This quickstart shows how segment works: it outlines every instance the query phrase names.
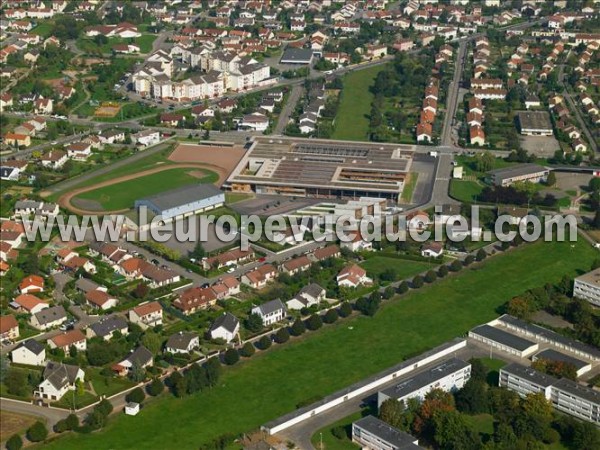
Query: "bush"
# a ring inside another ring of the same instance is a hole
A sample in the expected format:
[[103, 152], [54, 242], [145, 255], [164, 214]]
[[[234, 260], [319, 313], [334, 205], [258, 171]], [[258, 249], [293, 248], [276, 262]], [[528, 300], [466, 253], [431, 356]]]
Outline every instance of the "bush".
[[332, 428], [331, 432], [334, 437], [340, 440], [347, 438], [347, 434], [346, 430], [344, 426], [337, 426], [333, 428]]
[[352, 306], [349, 302], [345, 302], [339, 307], [338, 312], [340, 317], [347, 317], [351, 315], [352, 313]]
[[321, 317], [317, 314], [312, 314], [306, 321], [306, 328], [310, 330], [317, 330], [322, 327], [323, 323]]
[[246, 342], [243, 347], [239, 350], [240, 355], [247, 358], [252, 356], [255, 352], [255, 348], [253, 344], [249, 342]]
[[446, 265], [442, 265], [439, 269], [438, 271], [438, 275], [441, 279], [442, 278], [448, 275], [449, 271], [448, 267]]
[[476, 258], [477, 261], [483, 261], [487, 256], [487, 254], [484, 249], [479, 249], [477, 253]]
[[26, 433], [27, 439], [33, 442], [39, 442], [44, 441], [47, 437], [48, 431], [43, 423], [37, 420], [31, 427], [29, 427]]
[[19, 434], [14, 434], [7, 440], [6, 445], [6, 449], [9, 450], [19, 450], [23, 447], [23, 442]]
[[398, 286], [396, 290], [396, 291], [398, 294], [402, 294], [406, 293], [409, 289], [409, 286], [407, 282], [406, 281], [402, 281]]
[[63, 420], [60, 420], [55, 424], [53, 428], [54, 432], [58, 433], [62, 433], [68, 430], [66, 419], [61, 419]]
[[435, 271], [431, 270], [427, 272], [424, 278], [425, 282], [430, 283], [434, 282], [437, 278], [437, 275]]
[[257, 344], [256, 344], [259, 349], [264, 350], [269, 349], [272, 344], [272, 342], [269, 336], [263, 336], [258, 340]]
[[463, 262], [463, 265], [466, 266], [470, 265], [471, 264], [475, 261], [475, 257], [472, 255], [468, 255]]
[[296, 319], [291, 328], [290, 331], [293, 336], [299, 336], [303, 334], [306, 330], [306, 325], [305, 327], [304, 321], [299, 318], [297, 319]]
[[376, 297], [370, 296], [372, 297], [366, 298], [362, 297], [357, 300], [355, 305], [357, 310], [364, 314], [368, 316], [374, 316], [380, 305], [380, 300]]
[[224, 356], [224, 360], [225, 364], [229, 365], [233, 365], [237, 363], [238, 362], [240, 358], [239, 354], [237, 350], [233, 348], [230, 348], [225, 351]]
[[95, 408], [85, 417], [84, 421], [86, 426], [85, 428], [91, 431], [97, 430], [102, 428], [106, 425], [107, 417], [103, 414], [96, 408]]
[[79, 420], [78, 416], [72, 413], [65, 419], [67, 426], [67, 430], [74, 430], [78, 428], [79, 426]]
[[108, 416], [113, 410], [113, 406], [108, 399], [103, 399], [101, 402], [96, 405], [95, 409], [105, 416]]
[[156, 396], [160, 395], [163, 391], [164, 389], [164, 385], [162, 381], [158, 378], [154, 378], [151, 383], [147, 386], [147, 390], [148, 394], [152, 396]]
[[384, 299], [389, 299], [393, 297], [395, 293], [395, 289], [391, 286], [388, 286], [384, 291], [382, 297]]
[[338, 313], [336, 309], [329, 309], [323, 317], [323, 321], [328, 324], [331, 324], [337, 321], [338, 317]]
[[415, 289], [421, 288], [424, 284], [424, 280], [422, 276], [418, 275], [414, 277], [412, 281], [412, 287]]
[[450, 264], [450, 265], [449, 269], [454, 272], [457, 272], [461, 270], [463, 266], [462, 265], [460, 261], [456, 260]]
[[142, 403], [145, 398], [145, 395], [143, 390], [139, 387], [131, 391], [126, 395], [125, 399], [127, 402]]
[[287, 329], [285, 327], [280, 329], [275, 333], [275, 340], [278, 344], [282, 344], [286, 342], [290, 339], [290, 335]]

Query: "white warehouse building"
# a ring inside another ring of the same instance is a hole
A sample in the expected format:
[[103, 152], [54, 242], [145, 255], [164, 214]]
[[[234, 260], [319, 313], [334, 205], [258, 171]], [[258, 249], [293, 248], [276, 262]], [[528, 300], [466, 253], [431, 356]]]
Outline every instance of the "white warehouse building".
[[224, 205], [225, 201], [225, 197], [224, 193], [212, 184], [194, 184], [135, 201], [135, 208], [146, 207], [156, 215], [161, 215], [165, 222], [170, 221], [176, 218], [181, 218], [201, 213]]

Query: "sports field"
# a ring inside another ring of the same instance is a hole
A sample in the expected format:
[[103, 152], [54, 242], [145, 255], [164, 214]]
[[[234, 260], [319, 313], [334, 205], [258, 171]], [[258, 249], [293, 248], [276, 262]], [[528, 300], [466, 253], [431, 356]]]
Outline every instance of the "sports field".
[[328, 394], [455, 337], [463, 335], [471, 328], [500, 314], [499, 308], [508, 300], [530, 288], [541, 286], [548, 282], [558, 282], [563, 275], [575, 275], [588, 269], [598, 254], [587, 242], [574, 243], [535, 243], [489, 259], [479, 266], [475, 265], [457, 274], [404, 296], [401, 301], [393, 300], [386, 302], [373, 318], [362, 316], [328, 325], [318, 332], [308, 333], [302, 338], [254, 356], [241, 364], [225, 370], [219, 385], [209, 390], [181, 399], [167, 395], [146, 406], [136, 417], [127, 417], [121, 414], [112, 419], [104, 430], [88, 435], [72, 434], [43, 445], [44, 449], [77, 450], [81, 448], [150, 449], [197, 448], [202, 444], [224, 433], [240, 433], [254, 429], [262, 424], [294, 409], [299, 403]]
[[218, 179], [218, 175], [212, 171], [186, 168], [176, 168], [132, 179], [85, 192], [80, 194], [72, 200], [76, 204], [82, 200], [96, 202], [106, 211], [112, 211], [132, 208], [135, 200], [194, 183], [215, 183]]
[[414, 276], [434, 266], [434, 264], [423, 262], [413, 261], [396, 258], [381, 256], [376, 256], [366, 260], [360, 264], [367, 272], [368, 276], [376, 279], [379, 275], [389, 269], [394, 270], [397, 279], [402, 279]]
[[374, 97], [369, 89], [378, 73], [384, 68], [383, 64], [366, 69], [350, 73], [345, 76], [343, 80], [343, 89], [337, 115], [335, 121], [335, 128], [331, 139], [354, 140], [367, 140], [367, 135], [369, 124], [369, 120], [368, 116], [371, 110], [371, 103]]

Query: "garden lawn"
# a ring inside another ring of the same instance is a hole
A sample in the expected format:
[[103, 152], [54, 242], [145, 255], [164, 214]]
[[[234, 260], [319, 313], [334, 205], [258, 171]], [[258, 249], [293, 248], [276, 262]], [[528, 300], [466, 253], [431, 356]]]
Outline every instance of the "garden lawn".
[[468, 203], [472, 203], [477, 201], [477, 197], [479, 196], [483, 189], [482, 185], [475, 181], [452, 180], [450, 184], [450, 196], [457, 200]]
[[[353, 450], [358, 449], [361, 447], [351, 441], [350, 434], [351, 436], [352, 423], [362, 418], [363, 416], [362, 412], [357, 412], [319, 430], [312, 436], [311, 441], [315, 449], [320, 449], [322, 441], [324, 450]], [[332, 434], [332, 430], [337, 427], [344, 427], [348, 435], [341, 440]]]
[[336, 119], [335, 129], [332, 134], [332, 139], [355, 140], [367, 140], [367, 136], [369, 125], [369, 117], [372, 101], [374, 97], [369, 88], [373, 85], [376, 75], [385, 67], [381, 65], [347, 74], [343, 80], [343, 89]]
[[135, 200], [164, 192], [169, 190], [196, 183], [208, 183], [216, 181], [217, 176], [214, 172], [206, 171], [206, 175], [202, 179], [189, 174], [200, 169], [180, 168], [167, 170], [160, 172], [92, 190], [81, 194], [76, 197], [81, 199], [97, 201], [101, 204], [103, 208], [109, 211], [132, 208], [134, 204]]
[[436, 265], [425, 262], [421, 262], [389, 257], [380, 256], [376, 256], [366, 260], [360, 264], [367, 272], [368, 276], [377, 279], [379, 275], [388, 269], [393, 269], [396, 274], [396, 279], [399, 280], [410, 278]]
[[116, 416], [104, 430], [88, 435], [71, 434], [43, 445], [45, 450], [65, 450], [85, 448], [146, 449], [169, 448], [196, 448], [222, 434], [246, 432], [295, 409], [300, 402], [329, 394], [464, 333], [473, 327], [497, 317], [506, 301], [530, 288], [541, 286], [548, 282], [557, 282], [565, 275], [575, 276], [589, 269], [598, 252], [582, 240], [576, 243], [541, 243], [531, 244], [488, 259], [482, 265], [466, 268], [462, 272], [404, 296], [400, 300], [386, 301], [374, 317], [362, 316], [325, 326], [321, 331], [308, 334], [298, 340], [256, 355], [235, 367], [225, 369], [217, 387], [182, 399], [167, 396], [148, 405], [135, 417]]

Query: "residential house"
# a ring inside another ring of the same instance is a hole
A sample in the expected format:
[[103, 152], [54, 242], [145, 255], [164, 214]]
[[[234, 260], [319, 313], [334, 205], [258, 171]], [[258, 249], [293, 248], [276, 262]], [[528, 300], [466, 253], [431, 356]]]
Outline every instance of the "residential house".
[[192, 352], [199, 347], [199, 337], [197, 334], [188, 332], [180, 332], [170, 336], [165, 346], [165, 351], [172, 354], [188, 354]]
[[340, 248], [336, 245], [330, 245], [325, 247], [314, 250], [311, 254], [308, 255], [310, 259], [316, 262], [323, 261], [330, 258], [336, 258], [341, 255]]
[[262, 320], [264, 326], [269, 326], [283, 320], [286, 315], [286, 309], [284, 305], [280, 299], [275, 299], [260, 305], [253, 307], [251, 311], [252, 314], [256, 314], [260, 316]]
[[283, 263], [281, 267], [284, 272], [290, 275], [295, 275], [295, 274], [309, 269], [312, 263], [306, 255], [303, 255], [298, 257], [291, 259]]
[[194, 288], [189, 288], [184, 291], [173, 301], [172, 305], [186, 315], [192, 314], [199, 310], [208, 308], [215, 305], [217, 301], [217, 297], [213, 289], [206, 287], [208, 288], [192, 287]]
[[60, 400], [69, 390], [75, 390], [78, 382], [83, 382], [85, 375], [84, 371], [76, 365], [70, 365], [49, 361], [46, 366], [43, 375], [44, 380], [39, 385], [34, 394], [35, 397], [54, 401]]
[[25, 147], [29, 147], [31, 144], [31, 139], [29, 135], [9, 132], [5, 134], [3, 138], [5, 144], [10, 146]]
[[0, 316], [0, 342], [10, 341], [14, 341], [18, 338], [20, 334], [19, 329], [19, 325], [16, 319], [13, 315], [6, 315], [4, 316]]
[[55, 149], [43, 155], [40, 160], [41, 164], [45, 167], [51, 168], [56, 170], [62, 168], [65, 163], [67, 162], [68, 158], [67, 152], [61, 150], [57, 150]]
[[163, 324], [163, 310], [161, 305], [158, 301], [153, 301], [141, 304], [129, 311], [129, 321], [138, 325], [143, 329], [151, 328]]
[[239, 334], [240, 323], [238, 319], [229, 312], [225, 312], [214, 321], [208, 331], [211, 339], [221, 339], [228, 343], [232, 341]]
[[444, 250], [442, 243], [438, 242], [432, 242], [424, 245], [421, 249], [421, 256], [426, 257], [431, 257], [436, 258], [442, 255]]
[[245, 284], [256, 289], [260, 289], [266, 286], [267, 283], [275, 278], [277, 272], [274, 266], [270, 264], [265, 264], [243, 275], [241, 281]]
[[37, 341], [33, 339], [29, 339], [19, 344], [15, 349], [11, 350], [11, 358], [13, 363], [34, 366], [42, 366], [45, 364], [46, 356], [45, 347]]
[[106, 288], [98, 288], [98, 289], [90, 291], [85, 294], [86, 303], [90, 306], [94, 308], [98, 308], [105, 311], [114, 307], [118, 304], [118, 299], [113, 296], [107, 292]]
[[338, 286], [342, 287], [346, 287], [355, 288], [361, 285], [370, 285], [373, 283], [372, 279], [368, 277], [365, 270], [359, 266], [355, 264], [351, 264], [342, 269], [337, 275], [336, 279]]
[[297, 295], [290, 300], [286, 302], [286, 305], [289, 310], [300, 310], [304, 308], [308, 308], [319, 303], [325, 299], [326, 290], [316, 283], [311, 283], [301, 289]]
[[39, 312], [44, 309], [49, 307], [48, 303], [31, 294], [20, 294], [11, 302], [11, 306], [17, 310], [25, 312], [29, 314], [34, 314]]
[[32, 315], [30, 319], [30, 324], [35, 328], [41, 330], [46, 330], [51, 328], [56, 327], [67, 321], [67, 315], [65, 309], [60, 305], [46, 308], [39, 312]]
[[46, 98], [40, 97], [39, 99], [35, 100], [34, 105], [34, 110], [35, 114], [52, 114], [53, 110], [53, 100], [50, 98]]
[[29, 275], [22, 280], [19, 285], [19, 292], [22, 294], [26, 294], [40, 292], [44, 292], [44, 280], [41, 276], [37, 275]]
[[152, 130], [143, 130], [135, 134], [131, 135], [132, 142], [137, 145], [146, 147], [158, 144], [160, 141], [160, 132], [158, 131]]
[[144, 369], [153, 366], [153, 355], [145, 346], [139, 346], [134, 350], [123, 360], [117, 364], [113, 365], [112, 370], [116, 372], [119, 376], [124, 376], [131, 372], [135, 366]]
[[87, 342], [86, 337], [82, 331], [77, 329], [74, 329], [60, 334], [48, 339], [48, 344], [51, 349], [57, 348], [61, 349], [68, 355], [71, 348], [72, 347], [79, 351], [86, 351], [87, 347]]
[[116, 315], [112, 315], [90, 325], [86, 330], [86, 335], [88, 338], [99, 337], [107, 341], [111, 339], [117, 332], [123, 335], [128, 335], [128, 323], [123, 317]]

